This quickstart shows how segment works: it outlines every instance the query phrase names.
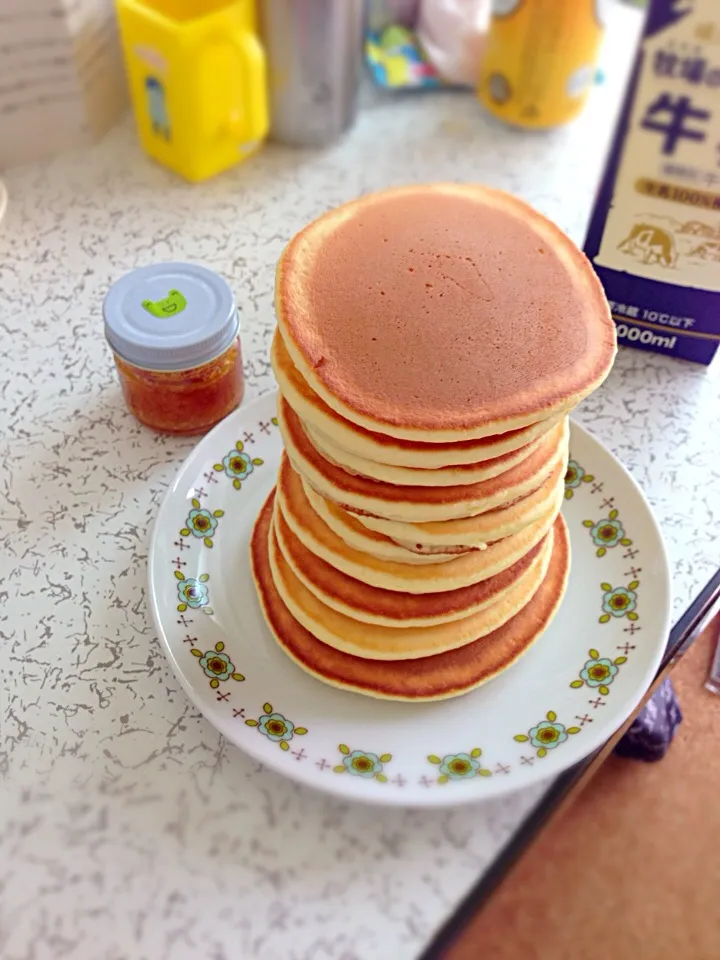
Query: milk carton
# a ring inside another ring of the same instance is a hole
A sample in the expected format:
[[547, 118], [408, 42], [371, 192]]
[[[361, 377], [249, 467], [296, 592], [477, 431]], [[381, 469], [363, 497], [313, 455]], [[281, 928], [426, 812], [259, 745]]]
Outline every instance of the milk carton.
[[639, 53], [591, 219], [585, 250], [603, 283], [617, 327], [618, 342], [709, 364], [720, 341], [720, 0], [651, 0]]

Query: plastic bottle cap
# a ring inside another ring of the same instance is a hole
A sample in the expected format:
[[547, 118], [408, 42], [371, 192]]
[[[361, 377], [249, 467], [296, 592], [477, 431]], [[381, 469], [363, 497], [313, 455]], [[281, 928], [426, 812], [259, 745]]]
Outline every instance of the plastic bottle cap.
[[236, 337], [239, 325], [237, 307], [231, 288], [223, 278], [208, 268], [183, 262], [172, 262], [139, 268], [124, 276], [111, 287], [104, 301], [103, 310], [106, 338], [113, 351], [129, 363], [146, 369], [167, 371], [188, 369], [205, 364], [224, 352]]

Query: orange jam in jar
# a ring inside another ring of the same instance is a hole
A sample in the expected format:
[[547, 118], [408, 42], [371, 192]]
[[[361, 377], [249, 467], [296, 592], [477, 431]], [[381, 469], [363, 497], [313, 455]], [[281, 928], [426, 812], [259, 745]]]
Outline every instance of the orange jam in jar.
[[112, 350], [127, 406], [142, 423], [159, 431], [175, 434], [198, 434], [206, 432], [239, 405], [245, 392], [237, 306], [230, 287], [221, 277], [205, 267], [183, 263], [167, 263], [140, 268], [121, 278], [109, 291], [103, 306], [106, 338]]

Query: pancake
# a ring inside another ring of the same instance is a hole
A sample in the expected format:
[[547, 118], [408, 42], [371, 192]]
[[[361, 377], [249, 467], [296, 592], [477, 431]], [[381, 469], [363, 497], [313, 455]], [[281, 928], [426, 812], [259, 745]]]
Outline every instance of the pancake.
[[387, 589], [419, 594], [455, 590], [491, 577], [511, 566], [542, 540], [554, 522], [557, 511], [552, 510], [540, 520], [517, 534], [488, 546], [486, 550], [467, 553], [449, 561], [421, 565], [387, 561], [352, 548], [333, 532], [312, 508], [305, 494], [300, 478], [292, 468], [287, 458], [283, 457], [278, 475], [277, 498], [282, 515], [293, 532], [310, 551], [343, 572], [365, 583]]
[[349, 510], [409, 522], [420, 522], [453, 519], [478, 514], [506, 504], [537, 489], [561, 460], [567, 456], [568, 429], [566, 420], [551, 430], [531, 454], [520, 463], [494, 478], [474, 484], [451, 487], [417, 487], [384, 483], [348, 473], [322, 456], [311, 443], [297, 416], [281, 396], [278, 406], [278, 419], [286, 450], [294, 467], [319, 493]]
[[394, 438], [364, 429], [342, 417], [325, 403], [308, 385], [292, 362], [278, 329], [272, 341], [271, 362], [281, 393], [303, 422], [318, 435], [326, 438], [339, 447], [376, 462], [413, 468], [430, 469], [468, 463], [476, 463], [496, 458], [524, 446], [543, 435], [562, 418], [556, 416], [513, 431], [469, 441], [431, 443]]
[[462, 619], [488, 607], [504, 597], [509, 590], [528, 576], [534, 576], [537, 568], [544, 565], [552, 547], [549, 535], [513, 565], [495, 576], [458, 590], [418, 595], [383, 589], [366, 584], [340, 571], [308, 550], [291, 530], [279, 510], [274, 510], [274, 528], [280, 550], [289, 566], [305, 587], [329, 607], [364, 623], [398, 627], [423, 627]]
[[606, 378], [616, 351], [616, 333], [602, 286], [587, 259], [560, 229], [516, 197], [477, 185], [444, 183], [403, 187], [369, 195], [331, 211], [301, 230], [285, 248], [277, 267], [275, 302], [278, 324], [292, 360], [313, 391], [343, 417], [369, 430], [411, 440], [460, 441], [506, 432], [570, 410]]
[[316, 449], [327, 459], [351, 473], [393, 484], [405, 484], [413, 486], [442, 486], [469, 485], [499, 475], [524, 460], [541, 443], [541, 437], [522, 447], [492, 459], [475, 463], [430, 469], [410, 468], [380, 463], [360, 457], [339, 447], [306, 424], [305, 430]]
[[502, 598], [470, 616], [447, 623], [418, 627], [377, 625], [358, 621], [330, 607], [304, 586], [280, 551], [275, 532], [271, 528], [269, 546], [270, 568], [275, 586], [287, 608], [297, 621], [319, 640], [335, 649], [363, 658], [387, 661], [409, 660], [441, 654], [476, 641], [502, 626], [529, 602], [544, 578], [552, 551], [552, 529], [548, 534], [550, 549], [542, 554], [544, 562], [535, 566], [532, 573], [510, 587]]
[[454, 559], [460, 554], [468, 552], [472, 549], [461, 546], [452, 548], [452, 552], [444, 552], [442, 548], [430, 547], [426, 549], [420, 544], [402, 545], [389, 537], [363, 525], [357, 517], [330, 501], [326, 500], [303, 480], [304, 493], [313, 509], [338, 537], [350, 546], [385, 560], [407, 563], [429, 563], [442, 562]]
[[341, 652], [319, 641], [297, 622], [283, 602], [274, 584], [269, 565], [269, 542], [273, 505], [272, 492], [260, 512], [254, 528], [250, 546], [252, 571], [264, 616], [272, 634], [285, 653], [303, 669], [318, 679], [333, 686], [378, 698], [408, 701], [425, 701], [449, 698], [469, 691], [492, 679], [517, 661], [549, 625], [559, 606], [566, 586], [569, 566], [569, 544], [565, 524], [560, 516], [556, 522], [553, 551], [546, 577], [530, 602], [514, 617], [497, 630], [483, 638], [452, 651], [434, 656], [397, 662], [363, 659]]
[[[488, 543], [511, 536], [537, 520], [555, 503], [558, 510], [564, 499], [566, 463], [561, 461], [538, 489], [509, 505], [474, 516], [455, 520], [411, 524], [365, 515], [356, 515], [356, 520], [369, 530], [389, 538], [407, 549], [433, 549], [437, 551], [466, 549], [482, 549]], [[340, 533], [326, 515], [325, 510], [318, 510], [315, 497], [319, 498], [318, 494], [311, 495], [307, 486], [306, 491], [314, 507], [336, 532]], [[327, 501], [322, 501], [328, 508], [332, 505]]]

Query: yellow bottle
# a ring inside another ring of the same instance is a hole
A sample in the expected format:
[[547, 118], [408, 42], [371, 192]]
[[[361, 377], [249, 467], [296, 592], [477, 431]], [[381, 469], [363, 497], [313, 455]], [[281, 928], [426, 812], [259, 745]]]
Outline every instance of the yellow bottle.
[[206, 179], [236, 164], [254, 152], [264, 140], [268, 127], [265, 56], [256, 32], [255, 0], [117, 0], [120, 30], [139, 138], [148, 155], [193, 182]]
[[525, 127], [546, 128], [566, 123], [581, 111], [594, 80], [596, 60], [603, 34], [603, 10], [607, 0], [493, 0], [493, 9], [477, 92], [479, 99], [490, 112], [509, 123]]

